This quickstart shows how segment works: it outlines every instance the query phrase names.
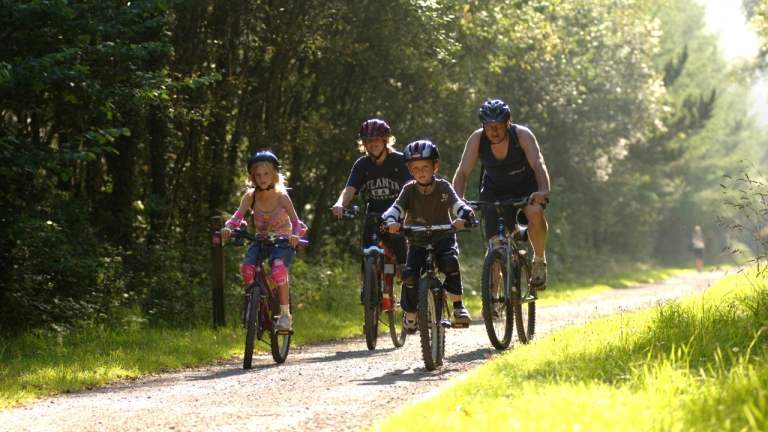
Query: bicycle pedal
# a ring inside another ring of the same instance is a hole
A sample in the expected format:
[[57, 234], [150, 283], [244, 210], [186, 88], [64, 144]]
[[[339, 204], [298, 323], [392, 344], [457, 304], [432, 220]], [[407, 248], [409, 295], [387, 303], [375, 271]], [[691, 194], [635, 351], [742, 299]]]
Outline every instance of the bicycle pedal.
[[295, 331], [291, 330], [274, 330], [275, 334], [280, 335], [284, 335], [282, 336], [289, 335], [293, 335]]
[[469, 328], [469, 323], [453, 323], [452, 327], [455, 328]]

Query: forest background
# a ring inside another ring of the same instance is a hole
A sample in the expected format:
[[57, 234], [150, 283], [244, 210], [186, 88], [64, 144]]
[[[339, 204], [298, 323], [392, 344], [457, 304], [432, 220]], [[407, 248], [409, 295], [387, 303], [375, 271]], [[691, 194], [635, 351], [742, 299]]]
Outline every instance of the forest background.
[[[368, 118], [382, 118], [392, 126], [400, 150], [409, 141], [428, 137], [441, 148], [441, 174], [451, 179], [469, 134], [478, 127], [477, 108], [487, 99], [500, 98], [510, 104], [513, 122], [528, 126], [539, 140], [552, 181], [548, 259], [552, 279], [572, 280], [627, 266], [691, 265], [689, 246], [692, 226], [702, 225], [708, 240], [707, 262], [731, 263], [753, 240], [725, 228], [741, 222], [722, 192], [739, 188], [744, 176], [758, 177], [768, 163], [766, 130], [747, 114], [749, 82], [766, 64], [766, 46], [757, 60], [730, 66], [704, 23], [704, 7], [693, 0], [600, 0], [368, 1], [148, 0], [126, 1], [0, 0], [0, 336], [29, 331], [60, 331], [86, 323], [121, 324], [131, 320], [178, 327], [211, 320], [210, 218], [232, 214], [245, 185], [245, 161], [256, 149], [273, 149], [281, 158], [296, 209], [309, 226], [310, 248], [302, 253], [308, 265], [353, 269], [359, 254], [359, 224], [334, 222], [329, 209], [344, 185], [353, 162], [360, 156], [355, 141], [359, 125]], [[743, 7], [759, 34], [768, 35], [768, 2], [747, 0]], [[480, 170], [477, 166], [467, 196], [474, 199]], [[233, 279], [230, 296], [239, 294], [239, 283]]]

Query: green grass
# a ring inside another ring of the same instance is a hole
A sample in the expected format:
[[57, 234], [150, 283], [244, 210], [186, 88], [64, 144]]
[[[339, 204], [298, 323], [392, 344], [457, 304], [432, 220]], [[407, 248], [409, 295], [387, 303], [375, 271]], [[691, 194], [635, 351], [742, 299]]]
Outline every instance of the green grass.
[[[120, 379], [134, 379], [146, 374], [194, 366], [242, 355], [244, 334], [236, 322], [236, 311], [228, 310], [229, 326], [216, 330], [210, 329], [210, 322], [202, 322], [197, 328], [185, 329], [156, 328], [146, 325], [131, 325], [121, 329], [90, 328], [57, 335], [30, 334], [10, 339], [0, 339], [0, 408], [10, 407], [45, 395], [82, 390]], [[292, 289], [308, 294], [296, 297], [293, 346], [362, 335], [362, 310], [359, 305], [359, 278], [351, 264], [345, 270], [331, 265], [319, 272], [302, 261], [296, 261], [292, 270]], [[542, 295], [542, 302], [570, 300], [608, 289], [610, 283], [625, 284], [663, 277], [678, 272], [664, 270], [629, 273], [617, 277], [615, 282], [601, 281], [599, 286], [554, 283]], [[481, 307], [479, 283], [482, 259], [462, 259], [467, 304], [474, 316], [479, 316]], [[264, 351], [263, 343], [256, 346]]]
[[750, 279], [738, 275], [725, 279], [702, 295], [636, 313], [614, 316], [558, 332], [532, 344], [514, 348], [466, 376], [448, 382], [436, 396], [420, 404], [408, 406], [371, 429], [385, 431], [412, 430], [488, 430], [691, 431], [766, 431], [768, 425], [768, 285], [756, 283], [753, 273]]

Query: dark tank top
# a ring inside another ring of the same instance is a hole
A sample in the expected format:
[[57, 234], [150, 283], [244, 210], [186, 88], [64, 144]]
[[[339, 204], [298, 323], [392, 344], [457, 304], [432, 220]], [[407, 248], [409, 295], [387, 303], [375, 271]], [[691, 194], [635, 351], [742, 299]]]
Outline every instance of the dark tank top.
[[516, 125], [512, 124], [508, 129], [509, 139], [509, 146], [506, 156], [503, 160], [497, 160], [491, 149], [491, 142], [483, 130], [479, 147], [480, 158], [484, 170], [481, 183], [481, 193], [502, 193], [510, 187], [517, 187], [525, 185], [536, 185], [535, 175], [519, 142], [516, 132]]

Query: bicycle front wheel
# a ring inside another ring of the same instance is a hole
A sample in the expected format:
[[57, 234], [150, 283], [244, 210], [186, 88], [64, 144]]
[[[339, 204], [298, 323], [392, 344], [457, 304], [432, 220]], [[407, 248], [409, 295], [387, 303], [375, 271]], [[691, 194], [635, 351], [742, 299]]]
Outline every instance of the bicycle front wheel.
[[378, 335], [378, 324], [381, 311], [380, 297], [381, 277], [377, 263], [376, 257], [370, 256], [365, 260], [364, 273], [363, 295], [364, 317], [364, 331], [366, 339], [366, 343], [369, 350], [373, 350], [376, 348]]
[[390, 333], [393, 343], [396, 348], [402, 347], [404, 345], [407, 335], [403, 329], [404, 312], [400, 306], [399, 302], [402, 297], [402, 292], [400, 292], [398, 297], [394, 295], [395, 291], [402, 291], [402, 287], [388, 286], [390, 301], [392, 306], [390, 310], [386, 312], [388, 316], [388, 318]]
[[505, 249], [498, 248], [490, 251], [485, 260], [482, 273], [482, 312], [487, 333], [491, 343], [496, 349], [501, 350], [508, 348], [511, 340], [514, 322], [511, 297], [506, 294], [512, 291], [506, 287], [508, 280], [508, 270], [505, 255]]
[[424, 278], [419, 281], [419, 304], [418, 311], [420, 338], [423, 358], [426, 369], [430, 371], [434, 370], [443, 363], [443, 358], [445, 339], [445, 330], [441, 323], [441, 315], [440, 310], [442, 306], [441, 300], [435, 292], [434, 287], [435, 281], [430, 278]]
[[[281, 364], [285, 362], [287, 358], [290, 346], [291, 338], [291, 333], [278, 333], [274, 328], [270, 333], [270, 342], [272, 355], [275, 362]], [[280, 306], [276, 295], [275, 295], [272, 302], [274, 307], [273, 311], [279, 311]], [[292, 303], [289, 296], [289, 309], [292, 314]], [[277, 315], [277, 313], [273, 313], [272, 316]]]
[[532, 295], [530, 279], [531, 279], [531, 263], [527, 251], [523, 248], [518, 255], [515, 266], [515, 279], [516, 291], [514, 299], [514, 313], [517, 330], [518, 338], [521, 343], [526, 344], [532, 340], [534, 334], [536, 313], [535, 302]]
[[262, 292], [262, 285], [255, 281], [254, 280], [248, 288], [247, 292], [250, 293], [250, 298], [247, 303], [246, 307], [247, 319], [246, 336], [244, 356], [243, 367], [245, 369], [250, 369], [252, 366], [252, 360], [254, 347], [256, 336], [259, 332], [260, 323], [258, 318], [259, 312], [258, 308], [260, 301], [260, 296]]

